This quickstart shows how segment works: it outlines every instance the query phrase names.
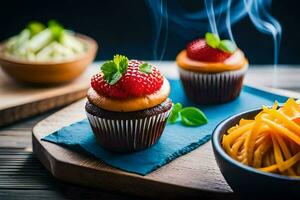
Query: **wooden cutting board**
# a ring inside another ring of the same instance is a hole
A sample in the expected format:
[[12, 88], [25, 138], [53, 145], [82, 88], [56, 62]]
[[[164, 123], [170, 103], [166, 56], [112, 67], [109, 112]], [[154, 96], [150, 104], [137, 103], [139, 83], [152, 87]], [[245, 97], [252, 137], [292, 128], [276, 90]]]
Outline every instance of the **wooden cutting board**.
[[73, 81], [67, 84], [49, 87], [38, 87], [22, 85], [17, 83], [13, 80], [8, 77], [0, 68], [0, 126], [6, 125], [25, 118], [47, 111], [51, 109], [64, 106], [69, 104], [81, 98], [85, 97], [87, 88], [89, 87], [89, 82], [91, 74], [93, 74], [97, 68], [92, 64], [80, 77]]
[[33, 130], [33, 151], [38, 158], [54, 177], [64, 181], [91, 187], [102, 188], [108, 190], [131, 193], [139, 195], [156, 197], [167, 196], [171, 197], [180, 196], [198, 196], [220, 198], [226, 196], [233, 196], [232, 191], [223, 178], [216, 164], [212, 150], [210, 141], [186, 155], [180, 157], [170, 163], [147, 175], [143, 176], [125, 172], [111, 167], [105, 164], [101, 161], [80, 153], [75, 152], [57, 145], [40, 140], [45, 136], [61, 128], [86, 117], [84, 109], [84, 104], [86, 100], [82, 100], [56, 113], [37, 124]]

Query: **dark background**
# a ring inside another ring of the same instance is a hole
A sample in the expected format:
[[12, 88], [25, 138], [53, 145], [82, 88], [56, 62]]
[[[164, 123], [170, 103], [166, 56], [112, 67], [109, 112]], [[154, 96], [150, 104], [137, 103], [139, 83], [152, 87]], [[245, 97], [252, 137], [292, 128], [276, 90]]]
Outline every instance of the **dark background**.
[[[111, 0], [107, 1], [75, 0], [65, 0], [37, 1], [29, 0], [25, 1], [7, 0], [2, 3], [2, 8], [0, 14], [0, 40], [3, 40], [19, 32], [30, 20], [38, 20], [46, 23], [50, 19], [56, 19], [68, 28], [87, 35], [96, 39], [100, 47], [97, 58], [99, 60], [111, 58], [113, 54], [117, 53], [124, 54], [131, 58], [148, 59], [153, 59], [154, 30], [152, 24], [153, 15], [143, 0]], [[300, 15], [299, 6], [296, 0], [283, 1], [281, 0], [276, 0], [272, 2], [271, 14], [281, 23], [283, 32], [280, 52], [279, 63], [299, 64], [300, 46], [300, 27], [299, 19]], [[232, 26], [235, 39], [238, 45], [246, 54], [252, 64], [273, 64], [273, 42], [271, 36], [260, 33], [253, 25], [247, 16]], [[170, 22], [166, 52], [163, 59], [168, 60], [173, 60], [178, 52], [185, 47], [186, 43], [196, 37], [193, 34], [189, 35], [188, 31], [184, 30], [186, 38], [178, 34], [178, 28]], [[187, 0], [184, 3], [193, 8], [199, 1], [199, 9], [203, 9], [203, 1]], [[203, 35], [207, 30], [199, 30], [199, 37]], [[172, 0], [167, 2], [172, 5]]]

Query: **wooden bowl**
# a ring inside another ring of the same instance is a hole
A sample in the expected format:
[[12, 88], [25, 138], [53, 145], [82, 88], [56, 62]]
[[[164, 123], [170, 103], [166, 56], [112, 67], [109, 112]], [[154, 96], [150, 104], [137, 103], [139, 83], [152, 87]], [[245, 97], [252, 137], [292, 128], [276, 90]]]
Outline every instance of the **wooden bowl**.
[[79, 34], [75, 36], [87, 45], [87, 51], [83, 54], [71, 59], [60, 61], [47, 61], [43, 62], [37, 61], [29, 61], [24, 59], [20, 59], [13, 57], [6, 56], [3, 51], [6, 42], [0, 43], [0, 64], [4, 72], [5, 72], [12, 78], [19, 82], [43, 85], [64, 83], [72, 80], [76, 78], [83, 73], [90, 63], [94, 60], [97, 50], [98, 46], [95, 40], [89, 37]]

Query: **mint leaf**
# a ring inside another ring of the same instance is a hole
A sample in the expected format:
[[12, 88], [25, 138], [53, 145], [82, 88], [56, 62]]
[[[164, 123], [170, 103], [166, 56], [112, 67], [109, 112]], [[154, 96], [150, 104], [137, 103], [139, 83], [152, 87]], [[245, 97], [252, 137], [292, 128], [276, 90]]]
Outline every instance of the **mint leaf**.
[[118, 55], [118, 54], [114, 56], [113, 61], [117, 66], [119, 72], [120, 71], [122, 73], [126, 72], [127, 71], [128, 63], [128, 58], [122, 55]]
[[232, 53], [236, 51], [237, 49], [237, 47], [235, 43], [229, 40], [221, 40], [219, 45], [218, 48], [219, 49], [225, 52]]
[[215, 34], [207, 32], [205, 35], [205, 39], [208, 45], [213, 48], [217, 48], [223, 51], [228, 53], [232, 53], [236, 51], [237, 47], [235, 43], [229, 40], [220, 40], [219, 36]]
[[152, 72], [151, 64], [150, 66], [148, 63], [144, 63], [139, 66], [139, 71], [149, 74], [153, 73]]
[[168, 119], [168, 122], [172, 124], [178, 122], [176, 121], [181, 121], [182, 124], [186, 126], [199, 126], [207, 123], [208, 121], [208, 120], [203, 112], [199, 109], [195, 107], [190, 107], [182, 108], [182, 105], [179, 103], [175, 103], [177, 104], [173, 104], [173, 106], [170, 115]]
[[119, 64], [119, 69], [122, 74], [126, 72], [128, 67], [128, 58], [124, 56], [123, 57], [120, 61]]
[[182, 109], [182, 105], [180, 103], [176, 103], [175, 105], [174, 103], [169, 117], [168, 120], [169, 123], [174, 123], [178, 121], [176, 120], [178, 120], [180, 116], [179, 115], [180, 110]]
[[111, 80], [113, 75], [118, 71], [117, 65], [112, 61], [108, 61], [101, 66], [101, 70], [104, 75], [105, 80], [109, 81], [110, 80]]
[[123, 74], [127, 71], [128, 65], [128, 58], [124, 56], [120, 55], [115, 55], [113, 59], [104, 63], [101, 67], [101, 71], [104, 75], [104, 79], [111, 85], [113, 85], [117, 83], [121, 78]]
[[118, 70], [117, 72], [113, 74], [111, 78], [108, 82], [110, 85], [114, 85], [115, 84], [121, 79], [122, 75]]
[[220, 40], [219, 36], [215, 34], [207, 32], [205, 35], [205, 39], [208, 45], [213, 48], [217, 48], [219, 46]]
[[207, 123], [208, 121], [205, 115], [202, 111], [197, 108], [193, 107], [185, 107], [187, 108], [183, 108], [180, 112], [181, 118], [181, 122], [183, 125], [190, 126], [199, 126]]

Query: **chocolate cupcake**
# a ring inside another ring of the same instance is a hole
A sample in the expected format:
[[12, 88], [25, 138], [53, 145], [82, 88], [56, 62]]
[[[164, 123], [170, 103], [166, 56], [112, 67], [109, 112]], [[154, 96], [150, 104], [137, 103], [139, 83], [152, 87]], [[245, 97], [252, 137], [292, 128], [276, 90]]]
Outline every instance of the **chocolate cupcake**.
[[100, 73], [93, 76], [91, 82], [91, 87], [88, 91], [87, 95], [88, 101], [85, 107], [88, 119], [92, 128], [94, 134], [99, 144], [104, 148], [111, 151], [120, 152], [129, 152], [138, 151], [149, 147], [155, 144], [159, 139], [164, 129], [172, 106], [172, 102], [168, 97], [170, 90], [169, 82], [163, 77], [157, 68], [145, 62], [134, 60], [129, 60], [124, 56], [116, 55], [113, 60], [107, 62], [102, 65]]
[[218, 36], [207, 32], [205, 39], [198, 39], [188, 44], [186, 50], [181, 51], [177, 56], [176, 61], [179, 68], [180, 79], [181, 79], [185, 92], [188, 98], [198, 104], [216, 104], [225, 103], [233, 100], [239, 96], [242, 88], [244, 76], [248, 67], [248, 61], [241, 50], [237, 48], [235, 44], [229, 40], [220, 40]]

